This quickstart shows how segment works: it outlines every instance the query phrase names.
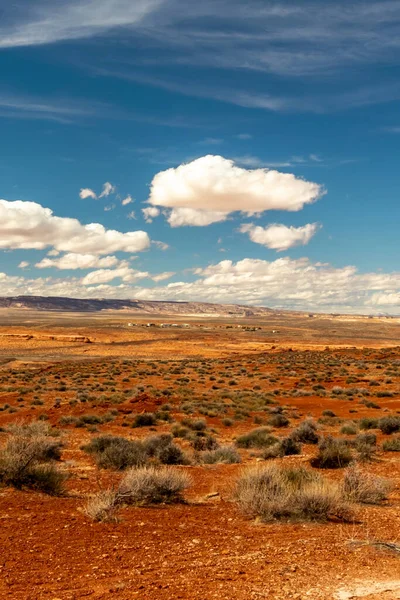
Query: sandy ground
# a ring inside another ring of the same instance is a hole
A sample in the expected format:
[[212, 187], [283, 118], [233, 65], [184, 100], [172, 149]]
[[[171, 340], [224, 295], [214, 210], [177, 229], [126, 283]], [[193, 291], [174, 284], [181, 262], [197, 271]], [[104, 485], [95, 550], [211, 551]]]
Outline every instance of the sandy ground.
[[[244, 464], [176, 467], [188, 471], [194, 481], [183, 504], [143, 508], [125, 507], [118, 523], [93, 523], [81, 510], [87, 498], [99, 489], [119, 481], [121, 474], [97, 469], [92, 459], [79, 448], [96, 434], [86, 428], [62, 427], [65, 445], [60, 467], [70, 473], [66, 498], [56, 498], [30, 491], [0, 487], [0, 598], [20, 600], [64, 600], [121, 598], [206, 600], [211, 599], [346, 599], [389, 600], [400, 599], [400, 553], [389, 551], [383, 543], [400, 544], [400, 459], [397, 452], [378, 452], [377, 459], [367, 467], [370, 472], [391, 478], [397, 486], [384, 506], [359, 505], [352, 523], [258, 523], [245, 518], [232, 500], [231, 487], [240, 470], [258, 461], [251, 451], [241, 451]], [[115, 393], [131, 390], [117, 407], [119, 413], [113, 421], [99, 426], [97, 433], [111, 433], [131, 438], [155, 433], [149, 428], [132, 429], [122, 426], [131, 413], [154, 411], [165, 401], [171, 404], [174, 419], [181, 419], [182, 392], [175, 380], [186, 374], [194, 394], [204, 393], [211, 401], [220, 389], [213, 389], [224, 368], [235, 375], [239, 389], [248, 390], [257, 385], [268, 393], [279, 389], [277, 399], [291, 417], [290, 426], [277, 432], [283, 437], [307, 415], [319, 419], [324, 409], [333, 409], [339, 420], [378, 416], [400, 412], [400, 376], [384, 375], [400, 366], [399, 323], [374, 320], [347, 321], [314, 319], [275, 323], [261, 322], [262, 331], [244, 332], [225, 328], [233, 323], [192, 321], [190, 329], [129, 328], [114, 315], [103, 319], [84, 316], [73, 324], [70, 316], [29, 316], [30, 323], [15, 323], [15, 314], [0, 327], [0, 405], [17, 409], [0, 411], [0, 427], [21, 419], [30, 420], [43, 414], [56, 427], [63, 415], [78, 417], [88, 413], [104, 414], [115, 406], [107, 401], [74, 405], [73, 381], [78, 372], [104, 386], [111, 368]], [[371, 380], [380, 381], [393, 395], [376, 399], [378, 410], [344, 397], [294, 396], [290, 392], [303, 386], [312, 389], [311, 370], [329, 393], [335, 386], [349, 387], [345, 379], [356, 376], [364, 378], [354, 385], [368, 386]], [[254, 411], [228, 428], [221, 425], [221, 415], [206, 416], [208, 426], [214, 429], [220, 443], [231, 443], [236, 436], [254, 428]], [[306, 444], [301, 455], [280, 459], [287, 464], [309, 464], [317, 449]], [[174, 384], [177, 392], [162, 400], [153, 392]], [[207, 375], [198, 375], [198, 368], [187, 366], [186, 359], [197, 359]], [[323, 433], [338, 435], [339, 425], [327, 422]], [[330, 479], [341, 478], [340, 469], [325, 472]], [[156, 433], [170, 431], [169, 423], [157, 425]], [[157, 365], [156, 374], [149, 371], [152, 360]], [[82, 335], [91, 342], [70, 339]], [[7, 432], [0, 435], [0, 445], [6, 441]], [[378, 432], [378, 445], [387, 438]], [[219, 385], [223, 390], [232, 375]], [[35, 397], [40, 397], [42, 404], [33, 404]], [[136, 391], [139, 384], [147, 389], [143, 392]], [[127, 371], [135, 373], [125, 382]], [[279, 327], [279, 335], [269, 332]], [[240, 376], [241, 366], [248, 372]], [[20, 388], [25, 387], [22, 401]]]

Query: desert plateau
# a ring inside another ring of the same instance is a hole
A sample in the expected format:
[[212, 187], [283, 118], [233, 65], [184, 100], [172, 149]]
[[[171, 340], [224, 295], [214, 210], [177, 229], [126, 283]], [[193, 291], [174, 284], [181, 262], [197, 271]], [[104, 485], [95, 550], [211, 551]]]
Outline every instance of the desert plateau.
[[[0, 519], [1, 561], [0, 598], [20, 600], [133, 599], [325, 599], [395, 600], [400, 594], [400, 343], [400, 319], [271, 313], [260, 317], [164, 315], [156, 317], [118, 312], [71, 313], [9, 308], [0, 311]], [[179, 478], [157, 492], [129, 497], [127, 477], [161, 474]], [[290, 506], [282, 506], [277, 480], [274, 498], [253, 498], [250, 494], [263, 494], [262, 477], [292, 477]]]

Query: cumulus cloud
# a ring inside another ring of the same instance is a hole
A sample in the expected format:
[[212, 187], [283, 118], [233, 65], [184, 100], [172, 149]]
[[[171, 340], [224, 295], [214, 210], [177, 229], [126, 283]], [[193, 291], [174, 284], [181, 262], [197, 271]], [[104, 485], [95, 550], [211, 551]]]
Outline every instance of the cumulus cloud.
[[34, 265], [39, 269], [52, 268], [56, 268], [60, 270], [73, 270], [80, 269], [103, 268], [109, 268], [117, 265], [120, 261], [114, 256], [110, 256], [100, 257], [94, 254], [67, 253], [59, 258], [54, 259], [46, 257]]
[[299, 211], [307, 204], [314, 202], [324, 193], [322, 187], [315, 183], [306, 181], [293, 175], [264, 168], [249, 170], [235, 165], [233, 161], [220, 156], [208, 155], [186, 164], [160, 172], [153, 179], [148, 201], [152, 206], [166, 209], [168, 222], [174, 227], [185, 225], [205, 226], [212, 223], [226, 220], [231, 213], [240, 212], [249, 215], [260, 214], [269, 210]]
[[142, 210], [143, 215], [145, 220], [148, 224], [152, 222], [153, 218], [155, 218], [160, 215], [160, 211], [158, 208], [154, 206], [150, 206], [143, 209]]
[[153, 281], [158, 282], [166, 280], [170, 278], [176, 274], [176, 273], [171, 271], [169, 272], [164, 272], [159, 274], [152, 277]]
[[82, 280], [82, 284], [85, 286], [106, 283], [118, 278], [127, 283], [132, 283], [140, 279], [151, 277], [148, 272], [142, 272], [131, 268], [127, 261], [121, 261], [120, 265], [115, 269], [101, 269], [88, 273]]
[[292, 226], [288, 227], [282, 224], [272, 224], [266, 227], [257, 226], [253, 224], [243, 224], [240, 228], [241, 233], [248, 233], [251, 240], [255, 243], [262, 245], [280, 252], [296, 246], [308, 244], [319, 228], [318, 222], [297, 228]]
[[97, 199], [97, 195], [96, 194], [92, 189], [88, 188], [81, 188], [79, 195], [81, 199], [86, 199], [88, 198]]
[[174, 208], [168, 213], [167, 220], [171, 227], [190, 226], [206, 226], [217, 222], [226, 221], [228, 216], [225, 212], [210, 211], [188, 208]]
[[131, 195], [127, 195], [121, 202], [122, 206], [124, 206], [128, 205], [133, 202]]
[[371, 305], [385, 307], [390, 306], [397, 307], [399, 314], [400, 312], [400, 291], [395, 292], [383, 293], [376, 293], [372, 295], [369, 302]]
[[112, 193], [114, 193], [116, 188], [109, 182], [105, 182], [103, 185], [103, 189], [100, 195], [99, 194], [99, 198], [107, 197]]
[[30, 264], [29, 262], [25, 261], [21, 261], [18, 266], [18, 268], [22, 269], [26, 269]]
[[120, 251], [134, 253], [147, 249], [150, 245], [149, 235], [143, 231], [136, 231], [124, 233], [114, 230], [108, 230], [102, 225], [98, 223], [83, 225], [76, 219], [55, 216], [51, 210], [33, 202], [0, 200], [0, 249], [43, 249], [47, 247], [52, 247], [57, 251], [95, 254], [102, 255]]
[[[325, 312], [374, 313], [384, 312], [400, 315], [400, 272], [388, 273], [361, 273], [353, 266], [337, 268], [325, 263], [312, 262], [306, 258], [294, 260], [285, 257], [272, 261], [246, 258], [237, 262], [227, 260], [193, 271], [194, 281], [179, 281], [162, 285], [167, 273], [152, 275], [132, 269], [127, 261], [121, 261], [115, 269], [98, 269], [81, 278], [28, 278], [0, 273], [0, 296], [26, 295], [47, 295], [77, 297], [137, 298], [158, 300], [195, 301], [250, 304], [290, 309]], [[145, 276], [159, 283], [153, 287], [138, 287], [137, 282]], [[116, 279], [118, 284], [109, 284]]]

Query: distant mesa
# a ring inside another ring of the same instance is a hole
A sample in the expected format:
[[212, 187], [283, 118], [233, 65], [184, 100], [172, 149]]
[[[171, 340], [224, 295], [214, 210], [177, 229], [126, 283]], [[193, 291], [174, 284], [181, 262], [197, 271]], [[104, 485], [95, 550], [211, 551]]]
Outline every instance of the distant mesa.
[[134, 300], [102, 299], [82, 299], [58, 297], [23, 296], [15, 297], [0, 297], [0, 308], [57, 312], [93, 313], [104, 311], [123, 311], [156, 316], [168, 315], [230, 317], [228, 316], [243, 317], [264, 316], [275, 312], [274, 310], [264, 307], [253, 307], [230, 304], [219, 304], [195, 302], [156, 301]]

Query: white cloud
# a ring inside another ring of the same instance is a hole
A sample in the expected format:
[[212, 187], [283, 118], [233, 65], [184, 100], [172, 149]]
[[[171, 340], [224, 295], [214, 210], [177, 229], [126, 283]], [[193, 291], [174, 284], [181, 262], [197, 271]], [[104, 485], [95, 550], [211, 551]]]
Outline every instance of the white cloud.
[[116, 188], [109, 182], [105, 182], [103, 185], [103, 189], [100, 195], [99, 194], [99, 198], [107, 197], [111, 194], [114, 193]]
[[320, 185], [297, 178], [293, 174], [283, 173], [274, 170], [262, 169], [249, 170], [236, 166], [233, 161], [219, 156], [208, 155], [183, 165], [160, 172], [153, 178], [148, 202], [155, 207], [161, 207], [172, 210], [166, 214], [171, 227], [186, 225], [204, 226], [216, 222], [226, 220], [231, 213], [239, 211], [248, 215], [260, 214], [268, 210], [276, 210], [299, 211], [306, 205], [315, 201], [324, 193]]
[[44, 0], [39, 0], [34, 3], [29, 2], [19, 11], [10, 11], [8, 23], [6, 17], [6, 10], [2, 16], [2, 23], [0, 27], [0, 48], [48, 44], [59, 41], [93, 37], [114, 28], [138, 25], [161, 4], [163, 0], [136, 0], [132, 2], [128, 0], [81, 0], [77, 2], [73, 0], [65, 0], [61, 3], [49, 3]]
[[189, 208], [173, 208], [167, 215], [167, 220], [171, 227], [190, 226], [206, 226], [218, 222], [227, 221], [228, 215], [224, 212], [219, 212], [208, 210], [204, 210]]
[[153, 206], [145, 208], [142, 211], [144, 218], [147, 223], [151, 223], [153, 219], [154, 218], [155, 218], [160, 215], [160, 210], [157, 208]]
[[25, 268], [29, 267], [30, 263], [26, 261], [21, 261], [18, 266], [18, 268], [23, 269], [27, 269]]
[[[84, 278], [28, 278], [0, 273], [0, 296], [29, 295], [48, 295], [74, 297], [138, 298], [160, 300], [195, 301], [249, 304], [300, 310], [327, 312], [353, 312], [372, 313], [386, 312], [400, 315], [400, 272], [388, 273], [361, 273], [353, 266], [336, 268], [328, 264], [315, 263], [305, 258], [295, 260], [285, 257], [270, 262], [263, 260], [246, 258], [235, 263], [227, 260], [193, 271], [196, 278], [193, 282], [180, 281], [153, 287], [138, 287], [135, 283], [142, 277], [150, 276], [153, 280], [159, 276], [134, 271], [126, 261], [118, 265], [117, 269], [102, 269], [94, 271]], [[122, 282], [114, 286], [107, 283], [119, 278]]]
[[160, 241], [154, 240], [156, 241], [152, 241], [152, 244], [156, 246], [158, 248], [163, 251], [167, 251], [165, 250], [169, 249], [169, 245], [161, 241]]
[[397, 307], [397, 310], [400, 314], [400, 291], [395, 292], [384, 293], [376, 293], [372, 295], [369, 302], [371, 305], [385, 307], [390, 306]]
[[126, 261], [121, 261], [120, 265], [115, 269], [101, 269], [88, 273], [82, 280], [82, 285], [86, 286], [107, 283], [118, 278], [127, 283], [132, 283], [140, 279], [151, 277], [148, 272], [141, 272], [130, 267], [129, 263]]
[[248, 233], [251, 240], [255, 243], [262, 245], [280, 252], [299, 245], [306, 245], [315, 234], [320, 226], [316, 223], [312, 223], [298, 228], [292, 226], [288, 227], [282, 224], [272, 224], [265, 227], [257, 226], [253, 224], [243, 224], [240, 228], [241, 233]]
[[7, 249], [43, 249], [47, 247], [51, 247], [58, 251], [71, 252], [82, 254], [107, 254], [120, 251], [134, 253], [147, 249], [150, 245], [149, 235], [143, 231], [136, 231], [124, 233], [113, 230], [108, 230], [102, 225], [98, 223], [83, 225], [76, 219], [55, 216], [51, 210], [33, 202], [0, 200], [0, 248]]
[[176, 274], [175, 272], [170, 271], [168, 272], [164, 272], [159, 274], [152, 277], [153, 281], [158, 282], [166, 280], [170, 278]]
[[127, 214], [127, 218], [131, 220], [135, 220], [136, 218], [135, 211], [131, 210], [133, 211], [131, 211]]
[[59, 258], [53, 259], [46, 257], [34, 265], [39, 269], [50, 268], [56, 268], [60, 270], [73, 270], [80, 269], [103, 268], [109, 268], [117, 265], [120, 261], [114, 256], [109, 256], [101, 257], [91, 254], [67, 253]]
[[252, 139], [253, 136], [250, 134], [244, 133], [240, 133], [242, 134], [237, 134], [235, 137], [240, 140], [248, 140]]
[[91, 189], [89, 188], [81, 188], [79, 195], [81, 199], [85, 199], [90, 198], [96, 199], [97, 197], [96, 193]]
[[133, 202], [131, 195], [127, 195], [121, 202], [122, 206], [126, 206]]

